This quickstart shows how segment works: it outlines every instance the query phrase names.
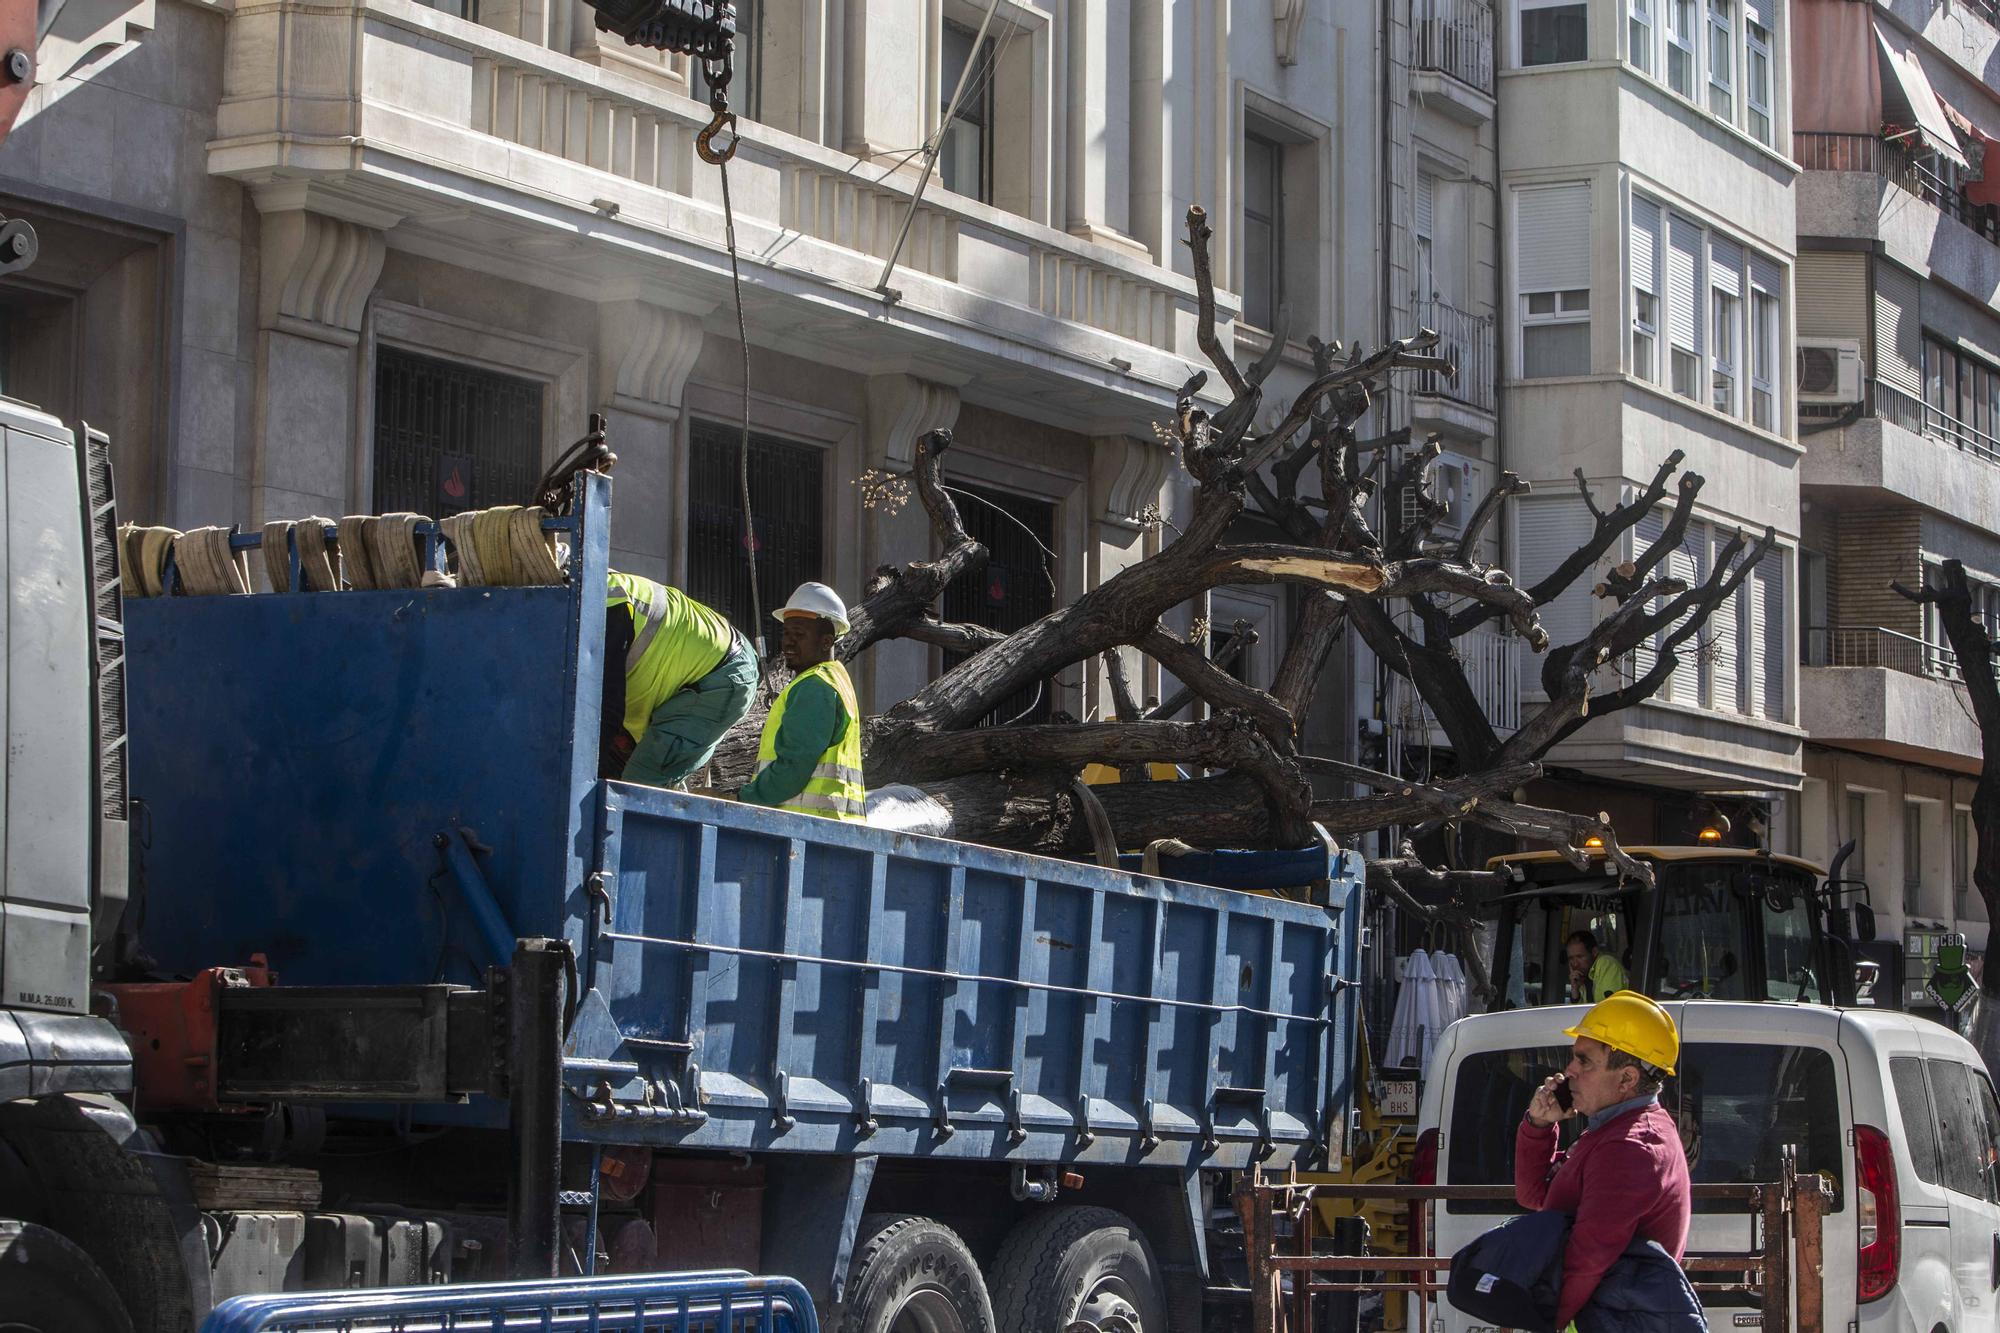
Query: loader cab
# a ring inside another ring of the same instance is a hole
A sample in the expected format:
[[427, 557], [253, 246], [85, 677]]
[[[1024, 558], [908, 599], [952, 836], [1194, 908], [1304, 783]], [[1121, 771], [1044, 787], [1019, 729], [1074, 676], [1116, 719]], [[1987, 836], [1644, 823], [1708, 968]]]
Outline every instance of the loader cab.
[[1750, 850], [1695, 847], [1627, 849], [1655, 870], [1655, 888], [1624, 880], [1598, 853], [1584, 872], [1553, 852], [1495, 858], [1492, 867], [1518, 874], [1521, 887], [1494, 900], [1487, 908], [1496, 930], [1493, 976], [1495, 1010], [1571, 1002], [1567, 942], [1584, 930], [1624, 971], [1627, 986], [1665, 1001], [1694, 998], [1852, 1003], [1853, 966], [1846, 943], [1825, 932], [1825, 904], [1817, 868], [1801, 860]]

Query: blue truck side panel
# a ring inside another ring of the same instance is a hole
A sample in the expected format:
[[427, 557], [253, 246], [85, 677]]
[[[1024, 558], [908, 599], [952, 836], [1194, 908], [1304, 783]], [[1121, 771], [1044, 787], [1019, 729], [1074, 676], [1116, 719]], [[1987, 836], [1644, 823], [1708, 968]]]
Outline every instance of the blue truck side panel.
[[[566, 1046], [566, 1132], [576, 1140], [695, 1148], [1224, 1167], [1314, 1159], [1344, 1128], [1357, 1013], [1359, 859], [1323, 851], [1274, 861], [1290, 884], [1320, 879], [1313, 903], [889, 832], [595, 779], [608, 486], [589, 477], [576, 517], [568, 586], [135, 600], [127, 610], [133, 798], [144, 805], [133, 876], [141, 946], [167, 971], [184, 973], [266, 952], [286, 983], [347, 984], [474, 981], [514, 934], [565, 938], [578, 953], [582, 995]], [[1256, 865], [1239, 857], [1182, 871], [1242, 883]], [[505, 1107], [475, 1101], [472, 1118], [500, 1124]]]

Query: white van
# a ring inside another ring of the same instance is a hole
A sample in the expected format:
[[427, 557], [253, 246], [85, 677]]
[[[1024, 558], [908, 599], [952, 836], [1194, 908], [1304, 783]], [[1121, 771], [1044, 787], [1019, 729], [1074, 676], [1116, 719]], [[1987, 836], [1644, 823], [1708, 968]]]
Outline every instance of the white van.
[[[1782, 1146], [1795, 1145], [1800, 1172], [1822, 1172], [1834, 1183], [1836, 1202], [1825, 1220], [1823, 1278], [1826, 1333], [2000, 1333], [2000, 1105], [1974, 1046], [1939, 1024], [1888, 1010], [1697, 1000], [1667, 1004], [1683, 1040], [1678, 1076], [1663, 1089], [1662, 1101], [1677, 1117], [1696, 1184], [1777, 1180]], [[1439, 1184], [1512, 1184], [1513, 1136], [1535, 1087], [1567, 1064], [1569, 1041], [1560, 1034], [1586, 1012], [1583, 1006], [1556, 1006], [1466, 1017], [1442, 1033], [1420, 1113], [1420, 1160], [1434, 1147]], [[1520, 1210], [1509, 1204], [1434, 1204], [1435, 1253], [1446, 1255]], [[1745, 1251], [1752, 1237], [1749, 1217], [1697, 1202], [1689, 1239], [1690, 1252]], [[1717, 1305], [1708, 1310], [1711, 1329], [1758, 1327], [1762, 1318], [1749, 1307]], [[1425, 1333], [1492, 1333], [1442, 1303]]]

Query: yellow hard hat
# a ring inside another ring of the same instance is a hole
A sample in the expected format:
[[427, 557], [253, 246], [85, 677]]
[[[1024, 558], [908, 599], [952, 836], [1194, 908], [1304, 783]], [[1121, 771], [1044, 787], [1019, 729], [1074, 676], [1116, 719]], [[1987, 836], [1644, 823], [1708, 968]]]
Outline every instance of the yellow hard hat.
[[1633, 990], [1620, 990], [1596, 1003], [1574, 1027], [1565, 1030], [1564, 1035], [1573, 1038], [1590, 1038], [1634, 1057], [1668, 1075], [1674, 1074], [1680, 1047], [1678, 1032], [1672, 1018], [1658, 1002]]

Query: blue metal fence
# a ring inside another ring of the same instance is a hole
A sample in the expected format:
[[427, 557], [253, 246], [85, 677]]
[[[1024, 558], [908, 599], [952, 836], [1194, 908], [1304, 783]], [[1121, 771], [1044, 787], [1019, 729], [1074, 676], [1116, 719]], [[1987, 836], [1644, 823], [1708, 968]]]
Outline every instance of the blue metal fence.
[[200, 1333], [569, 1333], [819, 1333], [812, 1302], [800, 1284], [788, 1278], [758, 1277], [734, 1269], [700, 1272], [233, 1297], [214, 1309]]

